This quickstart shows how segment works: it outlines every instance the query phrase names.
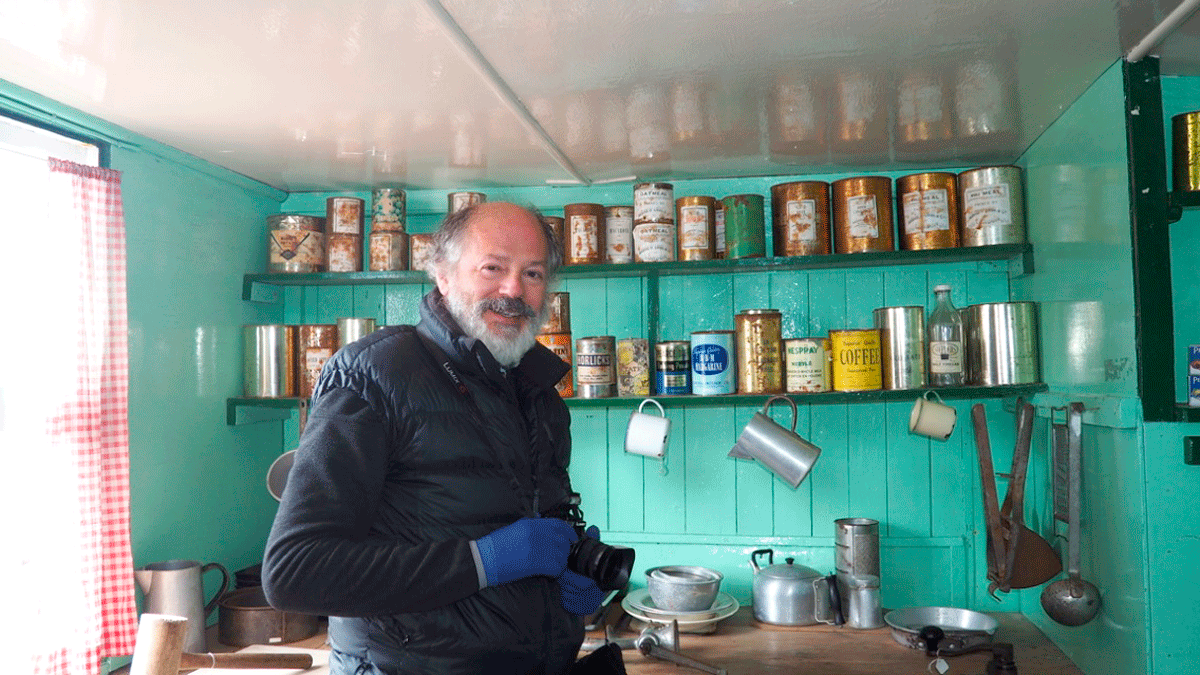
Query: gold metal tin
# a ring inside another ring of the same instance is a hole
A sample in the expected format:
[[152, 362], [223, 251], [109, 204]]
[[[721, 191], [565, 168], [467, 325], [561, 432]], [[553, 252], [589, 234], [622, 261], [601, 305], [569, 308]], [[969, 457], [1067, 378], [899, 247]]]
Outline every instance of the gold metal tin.
[[[996, 244], [1025, 243], [1026, 236], [1024, 198], [1021, 169], [1015, 166], [990, 166], [962, 172], [957, 178], [961, 216], [961, 241], [963, 246], [979, 246]], [[1051, 219], [1059, 218], [1059, 214], [1050, 214]]]
[[875, 327], [880, 330], [881, 350], [881, 367], [883, 375], [883, 388], [891, 390], [924, 388], [927, 382], [925, 328], [924, 306], [898, 306], [873, 309]]
[[[536, 336], [536, 340], [551, 351], [569, 365], [573, 363], [571, 334], [567, 333], [544, 333]], [[554, 387], [562, 398], [574, 397], [574, 390], [572, 372], [568, 371]]]
[[649, 384], [650, 380], [649, 353], [648, 339], [644, 338], [625, 338], [617, 341], [617, 360], [618, 396], [648, 396], [650, 392]]
[[669, 183], [648, 182], [635, 185], [633, 189], [634, 199], [634, 225], [645, 223], [673, 223], [675, 218], [675, 208], [673, 188], [673, 184]]
[[565, 263], [570, 265], [591, 264], [599, 264], [604, 261], [605, 247], [605, 214], [603, 205], [590, 203], [577, 203], [564, 206], [565, 235], [567, 245]]
[[462, 191], [452, 192], [447, 194], [448, 208], [448, 214], [452, 214], [468, 207], [484, 203], [486, 202], [486, 195], [478, 192]]
[[896, 179], [896, 203], [900, 212], [899, 225], [901, 248], [905, 250], [917, 250], [950, 248], [960, 246], [959, 207], [956, 174], [943, 172], [930, 172], [908, 175]]
[[694, 260], [712, 260], [715, 256], [715, 222], [716, 200], [709, 196], [686, 196], [675, 199], [677, 238], [677, 259], [681, 261]]
[[784, 350], [785, 390], [789, 393], [813, 393], [829, 391], [831, 387], [831, 344], [828, 338], [813, 337], [811, 338], [792, 338], [783, 340]]
[[364, 209], [364, 200], [353, 197], [337, 196], [326, 199], [326, 228], [329, 235], [338, 234], [363, 235]]
[[316, 382], [325, 363], [338, 348], [338, 333], [336, 324], [307, 324], [298, 326], [299, 345], [298, 350], [298, 367], [299, 371], [297, 395], [302, 398], [310, 398]]
[[404, 232], [406, 228], [406, 194], [404, 190], [399, 188], [377, 188], [372, 191], [371, 232], [395, 231]]
[[569, 297], [569, 292], [553, 292], [547, 294], [546, 302], [549, 308], [547, 319], [539, 332], [549, 334], [571, 332]]
[[368, 246], [369, 250], [369, 261], [368, 266], [370, 271], [396, 271], [408, 269], [409, 260], [408, 241], [408, 235], [401, 231], [388, 231], [375, 231], [370, 234]]
[[615, 346], [615, 338], [611, 336], [594, 336], [576, 339], [575, 370], [579, 398], [599, 398], [616, 396]]
[[835, 252], [839, 254], [894, 250], [892, 200], [891, 196], [892, 180], [881, 176], [861, 176], [837, 180], [831, 184], [831, 195], [834, 229]]
[[771, 187], [773, 248], [774, 256], [781, 257], [830, 254], [830, 216], [829, 183], [821, 181], [802, 181], [777, 184]]
[[433, 233], [419, 233], [410, 235], [409, 243], [410, 257], [410, 270], [417, 271], [423, 271], [432, 274], [433, 252], [434, 254]]
[[735, 326], [737, 361], [737, 392], [743, 394], [758, 394], [783, 393], [782, 322], [782, 313], [773, 309], [748, 309], [735, 315]]
[[325, 219], [320, 217], [297, 214], [279, 214], [266, 217], [269, 230], [268, 245], [268, 269], [272, 272], [303, 273], [323, 271], [326, 261], [324, 231]]
[[832, 353], [832, 390], [845, 392], [878, 390], [882, 388], [881, 349], [880, 329], [846, 329], [829, 331]]
[[1179, 192], [1200, 192], [1200, 110], [1172, 116], [1173, 190]]
[[326, 267], [328, 272], [357, 272], [362, 270], [363, 239], [361, 235], [334, 233], [327, 234], [326, 251], [327, 262]]
[[619, 205], [604, 207], [605, 241], [605, 262], [612, 264], [621, 264], [633, 262], [633, 233], [634, 211], [633, 207], [628, 205]]

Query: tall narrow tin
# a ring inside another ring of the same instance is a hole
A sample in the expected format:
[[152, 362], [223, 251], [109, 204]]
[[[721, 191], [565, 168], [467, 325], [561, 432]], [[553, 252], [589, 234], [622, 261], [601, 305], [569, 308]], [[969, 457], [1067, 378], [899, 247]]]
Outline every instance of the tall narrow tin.
[[605, 250], [605, 214], [603, 205], [591, 203], [577, 203], [564, 206], [565, 232], [567, 248], [564, 260], [566, 264], [576, 265], [587, 264], [599, 264], [604, 262]]
[[735, 315], [737, 362], [737, 392], [743, 394], [768, 394], [783, 393], [782, 313], [775, 309], [747, 309]]
[[715, 220], [716, 200], [709, 196], [687, 196], [676, 199], [677, 253], [677, 260], [712, 260], [715, 256]]
[[764, 197], [755, 193], [726, 196], [721, 201], [724, 214], [726, 257], [730, 259], [765, 257]]
[[875, 326], [880, 330], [883, 388], [891, 390], [924, 388], [927, 384], [924, 307], [920, 306], [880, 307], [873, 311]]
[[1180, 192], [1200, 192], [1200, 110], [1172, 116], [1172, 134], [1173, 190]]

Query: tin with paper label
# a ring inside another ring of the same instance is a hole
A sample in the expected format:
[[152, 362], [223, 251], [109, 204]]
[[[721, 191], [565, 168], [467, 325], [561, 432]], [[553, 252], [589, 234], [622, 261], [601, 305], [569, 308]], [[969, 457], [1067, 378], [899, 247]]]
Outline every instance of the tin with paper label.
[[299, 214], [279, 214], [266, 217], [269, 230], [269, 271], [276, 272], [304, 273], [324, 270], [325, 262], [324, 218]]
[[[573, 363], [572, 346], [572, 340], [570, 333], [544, 333], [536, 336], [536, 340], [569, 365]], [[574, 397], [574, 390], [572, 372], [568, 371], [554, 387], [562, 398]]]
[[563, 334], [571, 332], [569, 292], [552, 292], [547, 294], [546, 301], [549, 308], [546, 321], [541, 328], [540, 333], [558, 333]]
[[904, 176], [896, 180], [896, 199], [900, 213], [900, 238], [903, 250], [920, 250], [957, 247], [960, 241], [959, 208], [955, 174], [943, 172], [930, 172]]
[[464, 191], [452, 192], [447, 194], [448, 210], [448, 214], [452, 214], [469, 207], [484, 203], [486, 202], [486, 195], [480, 192]]
[[677, 249], [677, 260], [712, 260], [715, 256], [715, 238], [714, 219], [716, 200], [707, 196], [687, 196], [676, 199]]
[[634, 224], [651, 223], [675, 223], [675, 208], [674, 187], [672, 183], [654, 182], [636, 184], [633, 189], [634, 199]]
[[566, 204], [564, 211], [566, 250], [565, 263], [573, 265], [592, 264], [599, 264], [604, 261], [605, 249], [605, 214], [603, 205], [588, 203]]
[[773, 246], [775, 256], [780, 257], [830, 254], [830, 221], [829, 184], [821, 181], [802, 181], [774, 185], [771, 189]]
[[605, 238], [605, 262], [611, 264], [621, 264], [633, 262], [633, 206], [609, 206], [604, 208]]
[[881, 176], [862, 176], [841, 179], [831, 184], [835, 252], [839, 254], [894, 250], [891, 180]]
[[338, 196], [326, 199], [326, 214], [327, 234], [345, 234], [362, 236], [363, 232], [364, 212], [364, 200], [353, 197]]
[[385, 231], [404, 232], [406, 228], [406, 192], [400, 188], [377, 188], [372, 191], [371, 226], [372, 232], [381, 232]]
[[618, 396], [648, 396], [650, 392], [650, 385], [649, 341], [645, 338], [624, 338], [617, 341], [617, 362]]
[[961, 216], [961, 241], [963, 246], [979, 246], [1001, 244], [1023, 243], [1027, 240], [1021, 168], [1014, 166], [992, 166], [961, 172], [957, 178]]
[[691, 393], [691, 385], [690, 378], [691, 372], [690, 343], [686, 341], [663, 341], [655, 344], [655, 371], [656, 393], [663, 395], [683, 395]]
[[845, 329], [829, 331], [832, 353], [832, 390], [845, 392], [880, 390], [883, 386], [881, 364], [882, 353], [880, 333], [879, 329]]
[[676, 240], [675, 223], [641, 223], [634, 225], [633, 236], [634, 262], [670, 262], [676, 260]]
[[578, 388], [578, 396], [582, 398], [601, 398], [616, 396], [615, 345], [615, 338], [611, 336], [592, 336], [577, 339], [575, 347], [576, 381]]
[[831, 387], [831, 347], [829, 338], [812, 337], [784, 339], [784, 349], [785, 391], [789, 393], [815, 393], [829, 391]]
[[732, 394], [736, 392], [736, 368], [735, 331], [722, 330], [692, 332], [690, 341], [691, 357], [691, 389], [693, 394], [706, 396]]

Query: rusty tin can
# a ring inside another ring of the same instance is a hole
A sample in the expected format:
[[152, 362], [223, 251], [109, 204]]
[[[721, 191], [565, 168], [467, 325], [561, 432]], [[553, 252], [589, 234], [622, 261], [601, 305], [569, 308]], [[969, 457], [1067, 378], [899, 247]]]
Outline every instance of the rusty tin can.
[[298, 396], [302, 398], [310, 398], [316, 382], [325, 363], [338, 348], [338, 332], [336, 324], [307, 324], [298, 326], [298, 367], [300, 371]]
[[889, 178], [878, 176], [861, 176], [837, 180], [831, 184], [835, 252], [839, 254], [894, 250], [892, 200], [891, 196], [892, 182]]
[[881, 350], [881, 366], [883, 378], [883, 388], [888, 390], [924, 388], [927, 384], [924, 306], [898, 306], [873, 309], [875, 327], [880, 330]]
[[563, 334], [571, 332], [569, 299], [569, 292], [552, 292], [547, 294], [546, 301], [549, 309], [546, 321], [539, 332], [550, 334]]
[[781, 257], [830, 254], [830, 223], [829, 184], [822, 181], [803, 181], [778, 184], [771, 187], [773, 247], [775, 257]]
[[402, 232], [406, 230], [406, 194], [403, 189], [385, 187], [372, 190], [371, 232], [395, 231]]
[[363, 237], [360, 235], [332, 233], [327, 236], [327, 272], [357, 272], [362, 270]]
[[694, 260], [712, 260], [715, 256], [715, 214], [716, 200], [709, 196], [687, 196], [676, 199], [677, 251], [677, 259], [681, 261]]
[[655, 344], [655, 389], [657, 394], [664, 395], [685, 395], [691, 393], [690, 343], [686, 341], [663, 341]]
[[727, 258], [725, 227], [725, 216], [724, 207], [720, 200], [717, 200], [714, 215], [715, 245], [715, 256], [718, 260]]
[[633, 230], [633, 249], [635, 262], [668, 262], [676, 260], [676, 236], [675, 223], [643, 223], [635, 224]]
[[633, 229], [634, 211], [632, 206], [624, 205], [605, 207], [604, 212], [605, 234], [605, 262], [612, 264], [621, 264], [633, 262]]
[[675, 203], [672, 183], [648, 182], [635, 185], [633, 191], [634, 224], [651, 223], [675, 223]]
[[980, 168], [960, 173], [957, 178], [961, 216], [961, 241], [963, 246], [980, 246], [998, 244], [1024, 243], [1026, 239], [1024, 196], [1021, 169], [1015, 166], [993, 166]]
[[944, 172], [929, 172], [909, 175], [896, 179], [896, 198], [900, 211], [901, 248], [905, 250], [917, 250], [950, 248], [960, 246], [960, 233], [958, 195], [955, 174]]
[[485, 193], [466, 191], [449, 192], [447, 196], [448, 206], [448, 215], [469, 207], [487, 202]]
[[615, 345], [615, 338], [611, 336], [592, 336], [577, 339], [575, 346], [576, 381], [578, 386], [578, 396], [582, 398], [601, 398], [616, 396]]
[[880, 329], [845, 329], [829, 331], [832, 354], [832, 390], [845, 392], [880, 390], [883, 385], [881, 363], [882, 355]]
[[809, 337], [807, 338], [792, 338], [783, 340], [784, 351], [785, 389], [786, 393], [816, 393], [829, 391], [831, 387], [831, 347], [829, 338]]
[[1200, 110], [1172, 116], [1172, 162], [1173, 190], [1177, 192], [1200, 192]]
[[[567, 333], [544, 333], [536, 336], [536, 340], [569, 365], [573, 363], [571, 334]], [[562, 398], [574, 397], [574, 390], [572, 372], [568, 371], [554, 387]]]
[[648, 396], [650, 392], [649, 382], [650, 378], [649, 353], [649, 344], [647, 338], [624, 338], [617, 341], [617, 362], [618, 396]]
[[353, 197], [337, 196], [326, 199], [326, 230], [328, 235], [343, 234], [362, 236], [364, 219], [364, 200]]
[[767, 394], [783, 392], [782, 315], [778, 309], [749, 309], [738, 313], [735, 318], [737, 392], [741, 394]]
[[605, 249], [605, 219], [604, 208], [601, 204], [585, 203], [577, 203], [564, 206], [564, 216], [567, 247], [565, 263], [570, 265], [599, 264], [604, 261]]
[[432, 274], [433, 255], [434, 251], [433, 234], [429, 233], [411, 234], [409, 239], [410, 261], [410, 269], [416, 271], [423, 271]]
[[369, 237], [369, 271], [398, 271], [408, 269], [409, 258], [408, 243], [408, 235], [401, 231], [373, 231]]
[[726, 253], [728, 259], [765, 257], [764, 199], [762, 195], [754, 194], [740, 194], [725, 197], [721, 200], [724, 214]]
[[564, 261], [566, 260], [566, 241], [565, 222], [562, 217], [552, 216], [543, 216], [550, 228], [553, 238], [553, 245], [557, 246]]
[[736, 392], [736, 365], [735, 331], [723, 330], [697, 331], [691, 334], [690, 346], [691, 388], [693, 394], [706, 396], [732, 394]]
[[299, 214], [280, 214], [267, 217], [269, 232], [268, 249], [268, 269], [272, 272], [305, 273], [322, 271], [325, 265], [324, 218]]

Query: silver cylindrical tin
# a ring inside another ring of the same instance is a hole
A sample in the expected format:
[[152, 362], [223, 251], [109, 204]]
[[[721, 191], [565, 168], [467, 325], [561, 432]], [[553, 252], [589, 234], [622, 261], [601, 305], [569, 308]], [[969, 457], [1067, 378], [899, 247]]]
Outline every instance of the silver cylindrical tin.
[[875, 575], [847, 575], [837, 574], [837, 581], [839, 593], [845, 606], [845, 620], [848, 627], [858, 629], [875, 629], [885, 626], [880, 600], [880, 578]]
[[245, 396], [259, 398], [278, 398], [296, 396], [297, 389], [296, 374], [296, 326], [277, 324], [249, 325], [243, 327], [244, 359], [243, 363]]
[[810, 338], [791, 338], [783, 340], [784, 354], [785, 389], [786, 393], [815, 393], [829, 391], [831, 387], [831, 351], [829, 338], [812, 337]]
[[920, 306], [879, 307], [873, 311], [875, 327], [880, 329], [882, 354], [883, 389], [918, 389], [927, 385], [924, 307]]
[[691, 333], [690, 347], [691, 355], [691, 393], [706, 396], [731, 394], [736, 392], [736, 360], [735, 331], [727, 330], [714, 330], [712, 331], [699, 331]]
[[686, 341], [663, 341], [655, 344], [655, 389], [657, 394], [664, 395], [685, 395], [691, 393], [690, 343]]
[[634, 223], [675, 223], [675, 203], [672, 183], [639, 183], [634, 186]]
[[1037, 308], [1034, 302], [1004, 302], [970, 305], [967, 309], [966, 332], [967, 370], [973, 379], [967, 384], [989, 386], [1037, 383], [1040, 377]]
[[835, 567], [838, 575], [853, 575], [860, 576], [867, 575], [880, 577], [880, 554], [879, 521], [867, 518], [844, 518], [835, 520]]
[[1026, 239], [1026, 229], [1024, 197], [1021, 169], [1015, 166], [991, 166], [963, 172], [958, 175], [959, 206], [961, 210], [962, 246], [979, 246], [1001, 244], [1024, 243]]
[[338, 342], [338, 349], [374, 332], [377, 327], [376, 322], [374, 318], [350, 318], [337, 318]]
[[322, 271], [325, 267], [326, 253], [324, 228], [325, 218], [300, 214], [278, 214], [266, 217], [269, 230], [269, 242], [268, 269], [272, 272], [305, 273]]
[[612, 264], [621, 264], [633, 262], [633, 226], [634, 212], [632, 206], [622, 205], [605, 207], [605, 255], [604, 262]]
[[406, 192], [400, 188], [377, 188], [372, 191], [371, 228], [373, 232], [392, 231], [404, 232], [406, 228]]
[[577, 339], [575, 349], [577, 396], [581, 398], [600, 398], [616, 396], [615, 336], [592, 336]]

